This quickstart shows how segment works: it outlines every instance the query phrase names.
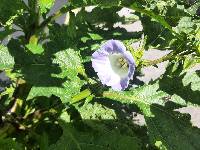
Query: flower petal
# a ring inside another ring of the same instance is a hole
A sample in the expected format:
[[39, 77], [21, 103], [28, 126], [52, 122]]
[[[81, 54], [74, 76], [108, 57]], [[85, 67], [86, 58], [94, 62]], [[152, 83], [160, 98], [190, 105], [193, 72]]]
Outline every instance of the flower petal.
[[113, 53], [124, 53], [126, 50], [126, 48], [123, 44], [123, 43], [117, 40], [110, 40], [108, 41], [103, 45], [102, 46], [100, 49], [102, 50], [100, 51], [104, 51], [108, 53], [108, 54]]

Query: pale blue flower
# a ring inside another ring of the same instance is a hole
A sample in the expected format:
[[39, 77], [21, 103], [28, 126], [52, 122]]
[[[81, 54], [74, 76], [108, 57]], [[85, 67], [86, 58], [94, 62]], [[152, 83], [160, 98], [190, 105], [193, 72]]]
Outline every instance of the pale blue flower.
[[129, 81], [133, 76], [135, 69], [135, 62], [133, 57], [129, 51], [126, 51], [126, 47], [123, 44], [123, 43], [117, 40], [109, 40], [101, 46], [99, 50], [98, 50], [92, 54], [92, 66], [97, 74], [103, 85], [111, 86], [113, 90], [117, 90], [118, 91], [123, 90], [128, 87]]

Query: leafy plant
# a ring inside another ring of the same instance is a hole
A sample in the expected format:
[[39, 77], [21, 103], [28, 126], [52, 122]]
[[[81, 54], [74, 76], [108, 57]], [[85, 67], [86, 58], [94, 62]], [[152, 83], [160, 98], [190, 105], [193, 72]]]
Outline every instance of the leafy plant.
[[[199, 107], [200, 87], [200, 71], [191, 71], [191, 68], [200, 62], [200, 25], [198, 12], [200, 5], [200, 1], [167, 0], [142, 0], [138, 1], [124, 0], [69, 0], [62, 4], [60, 8], [56, 8], [59, 1], [51, 0], [1, 0], [0, 5], [0, 121], [0, 149], [8, 150], [35, 149], [45, 150], [49, 149], [70, 150], [82, 149], [113, 150], [141, 150], [145, 149], [190, 150], [198, 150], [200, 146], [200, 129], [192, 125], [189, 114], [182, 114], [176, 109], [189, 106]], [[134, 77], [125, 91], [115, 91], [101, 83], [91, 64], [92, 54], [104, 43], [111, 39], [119, 40], [125, 44], [127, 49], [133, 56], [136, 62], [136, 69]], [[164, 61], [168, 61], [165, 73], [155, 80], [148, 83], [137, 82], [137, 76], [141, 76], [141, 69], [150, 66], [155, 66]], [[162, 50], [170, 50], [169, 54], [155, 60], [143, 60], [144, 53], [151, 48], [158, 48]], [[128, 32], [123, 28], [115, 27], [116, 23], [120, 22], [124, 24], [140, 21], [144, 30], [137, 32]], [[117, 14], [123, 8], [129, 8], [135, 16], [128, 18]], [[134, 114], [143, 116], [144, 122], [136, 122]], [[137, 41], [141, 43], [138, 49], [134, 49], [131, 44]], [[61, 17], [65, 18], [62, 24], [57, 20]]]

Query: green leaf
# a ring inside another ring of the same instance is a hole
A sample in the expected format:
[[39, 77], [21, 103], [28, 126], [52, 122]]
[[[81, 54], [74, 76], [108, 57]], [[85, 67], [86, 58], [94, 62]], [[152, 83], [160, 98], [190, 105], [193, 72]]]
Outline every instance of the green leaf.
[[99, 119], [105, 119], [103, 120], [111, 119], [115, 119], [117, 118], [114, 110], [106, 108], [107, 107], [104, 107], [100, 104], [96, 103], [92, 104], [88, 103], [88, 104], [81, 107], [79, 108], [78, 106], [77, 108], [79, 111], [82, 117], [82, 118], [87, 119], [94, 119], [92, 120]]
[[[80, 58], [78, 53], [76, 52], [72, 49], [66, 49], [55, 54], [55, 59], [53, 59], [53, 63], [54, 65], [58, 65], [61, 70], [62, 71], [58, 74], [51, 74], [51, 79], [55, 78], [56, 80], [52, 82], [55, 82], [55, 86], [51, 85], [50, 85], [47, 87], [41, 87], [33, 86], [29, 95], [29, 98], [27, 99], [32, 99], [33, 97], [40, 96], [45, 96], [49, 97], [53, 94], [59, 97], [60, 97], [63, 102], [67, 102], [72, 99], [70, 98], [74, 95], [80, 92], [80, 89], [83, 84], [83, 81], [82, 81], [77, 77], [79, 70], [82, 67]], [[45, 80], [45, 75], [44, 78], [41, 71], [41, 76], [37, 78], [38, 82], [44, 82], [48, 83], [50, 81], [46, 79]], [[49, 67], [48, 65], [47, 68], [44, 70], [42, 71], [48, 71]], [[59, 81], [62, 84], [60, 85], [59, 86]]]
[[193, 22], [191, 17], [184, 17], [180, 19], [178, 25], [173, 29], [178, 33], [179, 33], [183, 32], [187, 34], [192, 33], [190, 32], [194, 31], [194, 29], [195, 23]]
[[[61, 114], [61, 119], [64, 119], [59, 121], [59, 125], [61, 126], [63, 130], [63, 134], [57, 142], [56, 144], [50, 146], [50, 150], [56, 149], [60, 150], [69, 149], [92, 150], [94, 149], [103, 150], [139, 150], [141, 149], [140, 140], [136, 137], [130, 134], [131, 135], [127, 135], [124, 133], [120, 133], [120, 131], [117, 127], [109, 128], [109, 125], [105, 125], [107, 124], [111, 124], [115, 122], [114, 120], [108, 120], [103, 123], [95, 119], [93, 120], [84, 120], [80, 123], [80, 127], [79, 127], [74, 124], [70, 122], [70, 116], [66, 113]], [[99, 105], [95, 105], [94, 108], [101, 110], [106, 109]], [[85, 109], [87, 110], [82, 110], [89, 113], [90, 109]], [[98, 112], [101, 113], [102, 111]], [[87, 116], [89, 116], [88, 113]]]
[[[186, 149], [189, 150], [197, 150], [200, 146], [199, 140], [200, 136], [200, 129], [196, 127], [193, 127], [190, 121], [190, 116], [185, 114], [181, 114], [181, 113], [169, 110], [166, 106], [164, 107], [157, 105], [151, 105], [151, 110], [155, 116], [153, 117], [146, 117], [145, 119], [147, 124], [148, 130], [152, 143], [156, 143], [156, 141], [162, 141], [162, 143], [167, 149], [168, 150], [175, 150], [173, 149], [180, 150]], [[173, 107], [173, 106], [174, 105], [170, 106]]]
[[188, 72], [187, 74], [183, 73], [183, 74], [179, 76], [177, 75], [171, 76], [168, 74], [164, 76], [163, 77], [163, 78], [153, 84], [141, 86], [141, 87], [133, 89], [130, 89], [130, 91], [118, 92], [111, 91], [105, 92], [104, 93], [104, 97], [111, 98], [109, 99], [114, 99], [123, 103], [134, 103], [138, 105], [144, 113], [147, 116], [151, 116], [152, 114], [150, 110], [150, 106], [153, 104], [157, 104], [163, 106], [168, 102], [168, 101], [173, 102], [180, 106], [178, 107], [191, 106], [196, 106], [196, 104], [200, 104], [197, 99], [198, 96], [200, 92], [200, 79], [198, 73], [194, 72]]
[[5, 24], [10, 18], [18, 13], [18, 11], [21, 11], [19, 10], [24, 9], [24, 4], [23, 0], [1, 0], [0, 5], [0, 23], [1, 23]]
[[158, 22], [153, 19], [150, 18], [146, 16], [143, 16], [142, 18], [141, 16], [141, 20], [144, 32], [147, 38], [147, 45], [153, 46], [157, 48], [164, 49], [169, 48], [170, 44], [171, 41], [175, 38], [171, 32], [171, 31], [168, 30]]
[[[148, 130], [152, 144], [160, 145], [161, 147], [165, 147], [170, 150], [174, 150], [175, 149], [180, 150], [185, 149], [193, 150], [197, 149], [200, 145], [198, 141], [200, 137], [200, 130], [192, 126], [190, 120], [187, 116], [177, 112], [173, 110], [179, 108], [189, 105], [194, 105], [198, 96], [200, 92], [199, 86], [200, 84], [199, 80], [200, 80], [199, 76], [195, 72], [191, 73], [184, 74], [179, 77], [175, 77], [175, 72], [173, 77], [170, 77], [170, 75], [167, 75], [168, 79], [166, 81], [164, 76], [162, 80], [151, 85], [147, 85], [134, 89], [130, 91], [122, 92], [114, 92], [110, 91], [108, 92], [104, 92], [104, 97], [116, 100], [125, 103], [131, 104], [133, 103], [137, 105], [144, 114], [147, 125]], [[157, 143], [161, 141], [161, 145]]]
[[142, 13], [154, 19], [164, 26], [164, 27], [168, 29], [172, 32], [173, 32], [172, 29], [172, 28], [166, 21], [162, 16], [154, 14], [152, 11], [146, 10], [142, 8], [138, 7], [139, 6], [135, 3], [136, 4], [131, 5], [131, 8], [136, 11], [140, 13]]
[[8, 48], [2, 45], [0, 45], [0, 70], [8, 69], [13, 68], [14, 64], [15, 64], [14, 59], [9, 53], [8, 49], [6, 49]]
[[43, 45], [37, 44], [39, 45], [35, 44], [30, 44], [32, 43], [26, 45], [26, 47], [34, 54], [42, 54], [44, 51], [43, 47], [41, 46]]
[[80, 68], [81, 69], [82, 67], [81, 60], [79, 56], [79, 53], [77, 52], [73, 49], [68, 49], [61, 51], [55, 54], [55, 58], [56, 57], [53, 61], [55, 64], [59, 64], [60, 67], [64, 70], [68, 72], [69, 76], [70, 79], [74, 79], [74, 78], [78, 73]]
[[70, 12], [69, 15], [70, 18], [69, 23], [67, 28], [67, 32], [68, 36], [72, 39], [75, 38], [77, 33], [76, 34], [76, 29], [75, 14], [72, 12]]
[[200, 80], [198, 72], [187, 72], [183, 71], [183, 67], [184, 67], [182, 63], [174, 63], [176, 64], [172, 64], [167, 67], [166, 72], [163, 76], [163, 77], [159, 82], [159, 89], [163, 91], [164, 91], [170, 95], [175, 95], [186, 102], [187, 102], [188, 105], [192, 104], [193, 105], [200, 105], [198, 98], [200, 94]]
[[99, 35], [100, 34], [88, 33], [92, 40], [102, 40], [104, 38]]
[[200, 5], [200, 2], [199, 1], [195, 1], [195, 4], [191, 5], [189, 8], [185, 9], [185, 11], [194, 16], [195, 16]]
[[0, 146], [2, 150], [23, 150], [22, 145], [18, 143], [14, 140], [10, 138], [5, 138], [7, 139], [0, 139]]
[[116, 92], [112, 91], [108, 92], [104, 92], [104, 97], [111, 99], [113, 99], [119, 101], [123, 103], [127, 103], [130, 104], [134, 103], [142, 110], [145, 115], [149, 116], [153, 115], [151, 112], [150, 108], [149, 106], [154, 103], [161, 104], [159, 105], [164, 105], [165, 103], [165, 101], [161, 98], [163, 98], [169, 95], [168, 94], [162, 91], [156, 91], [160, 88], [159, 87], [158, 83], [151, 85], [145, 85], [139, 88], [137, 88], [133, 90], [125, 92]]
[[53, 5], [55, 1], [56, 0], [39, 0], [39, 4], [41, 13], [46, 13]]

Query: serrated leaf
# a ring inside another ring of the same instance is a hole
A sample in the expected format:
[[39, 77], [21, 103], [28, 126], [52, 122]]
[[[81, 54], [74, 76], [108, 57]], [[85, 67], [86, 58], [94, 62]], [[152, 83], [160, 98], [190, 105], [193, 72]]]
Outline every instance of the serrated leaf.
[[165, 103], [163, 99], [161, 98], [168, 96], [168, 94], [164, 92], [160, 91], [157, 92], [157, 91], [159, 88], [159, 86], [157, 82], [156, 84], [150, 85], [146, 85], [136, 89], [130, 91], [124, 92], [104, 92], [104, 96], [108, 98], [113, 99], [119, 101], [123, 103], [127, 103], [129, 104], [134, 103], [139, 106], [139, 107], [143, 112], [145, 115], [149, 116], [153, 115], [151, 112], [150, 108], [149, 106], [154, 103], [161, 104], [159, 105], [164, 105]]
[[[40, 87], [34, 86], [31, 90], [30, 94], [29, 95], [29, 99], [31, 99], [36, 96], [50, 96], [53, 94], [61, 98], [62, 101], [65, 102], [69, 101], [71, 97], [81, 91], [80, 90], [80, 89], [83, 84], [83, 81], [82, 81], [77, 77], [79, 69], [82, 67], [80, 58], [77, 52], [76, 52], [72, 49], [66, 49], [55, 54], [55, 59], [53, 59], [53, 64], [59, 66], [61, 70], [60, 74], [52, 74], [51, 76], [60, 79], [58, 80], [52, 81], [56, 83], [57, 83], [57, 86], [55, 83], [55, 86], [44, 87]], [[42, 76], [40, 77], [41, 79], [39, 80], [44, 80], [48, 83], [49, 81], [45, 79], [42, 79]], [[59, 83], [59, 80], [64, 82], [61, 82], [61, 85], [58, 84]], [[46, 67], [47, 71], [48, 71], [48, 66]]]
[[83, 107], [78, 108], [79, 111], [82, 117], [82, 118], [87, 119], [105, 119], [103, 120], [110, 119], [115, 119], [117, 118], [115, 113], [114, 110], [106, 108], [107, 107], [102, 107], [102, 105], [97, 103], [92, 104], [88, 103], [88, 104], [83, 106]]
[[[170, 71], [169, 73], [164, 75], [163, 77], [159, 82], [159, 89], [171, 95], [175, 95], [179, 96], [179, 99], [181, 99], [185, 101], [189, 106], [190, 104], [197, 105], [195, 104], [200, 105], [199, 99], [200, 91], [200, 79], [198, 73], [199, 72], [190, 72], [186, 73], [181, 71], [183, 70], [179, 67], [177, 66], [171, 66], [173, 67], [169, 70], [167, 68], [167, 71]], [[174, 69], [174, 73], [173, 71]]]
[[15, 63], [14, 60], [14, 58], [10, 55], [8, 50], [7, 47], [6, 47], [2, 45], [0, 45], [0, 70], [8, 69], [13, 67]]
[[183, 32], [187, 34], [192, 33], [190, 32], [194, 31], [194, 27], [195, 23], [193, 22], [191, 17], [182, 17], [179, 21], [178, 26], [173, 29], [178, 33], [179, 33]]
[[[141, 110], [144, 114], [151, 140], [153, 145], [159, 140], [163, 145], [165, 147], [170, 150], [174, 150], [175, 149], [180, 150], [185, 148], [191, 150], [196, 150], [200, 145], [197, 139], [200, 139], [200, 129], [192, 127], [190, 120], [187, 116], [177, 112], [173, 111], [173, 109], [183, 107], [191, 104], [185, 102], [189, 101], [193, 102], [198, 96], [200, 92], [199, 86], [200, 80], [199, 76], [194, 72], [192, 76], [189, 72], [186, 76], [179, 76], [182, 78], [170, 78], [163, 83], [163, 80], [162, 83], [163, 87], [159, 87], [162, 85], [158, 82], [151, 85], [147, 85], [125, 92], [105, 92], [104, 95], [105, 97], [126, 103], [130, 104], [133, 103], [137, 105]], [[179, 144], [183, 142], [185, 144]], [[181, 84], [178, 83], [181, 82]]]
[[59, 64], [60, 67], [66, 70], [70, 73], [72, 73], [71, 76], [72, 78], [75, 75], [77, 75], [78, 71], [82, 66], [81, 64], [81, 60], [79, 56], [79, 53], [75, 51], [72, 49], [67, 49], [63, 51], [61, 51], [55, 54], [56, 58], [56, 59], [53, 60], [53, 63], [58, 64]]
[[151, 110], [155, 116], [153, 117], [147, 117], [145, 118], [147, 125], [150, 137], [152, 143], [156, 143], [156, 141], [162, 141], [162, 143], [167, 149], [168, 150], [175, 150], [173, 149], [180, 150], [186, 149], [189, 150], [197, 150], [200, 146], [200, 144], [198, 140], [200, 137], [200, 129], [192, 126], [191, 122], [190, 121], [190, 117], [187, 115], [182, 114], [178, 112], [168, 110], [167, 108], [162, 106], [156, 105], [151, 105]]

